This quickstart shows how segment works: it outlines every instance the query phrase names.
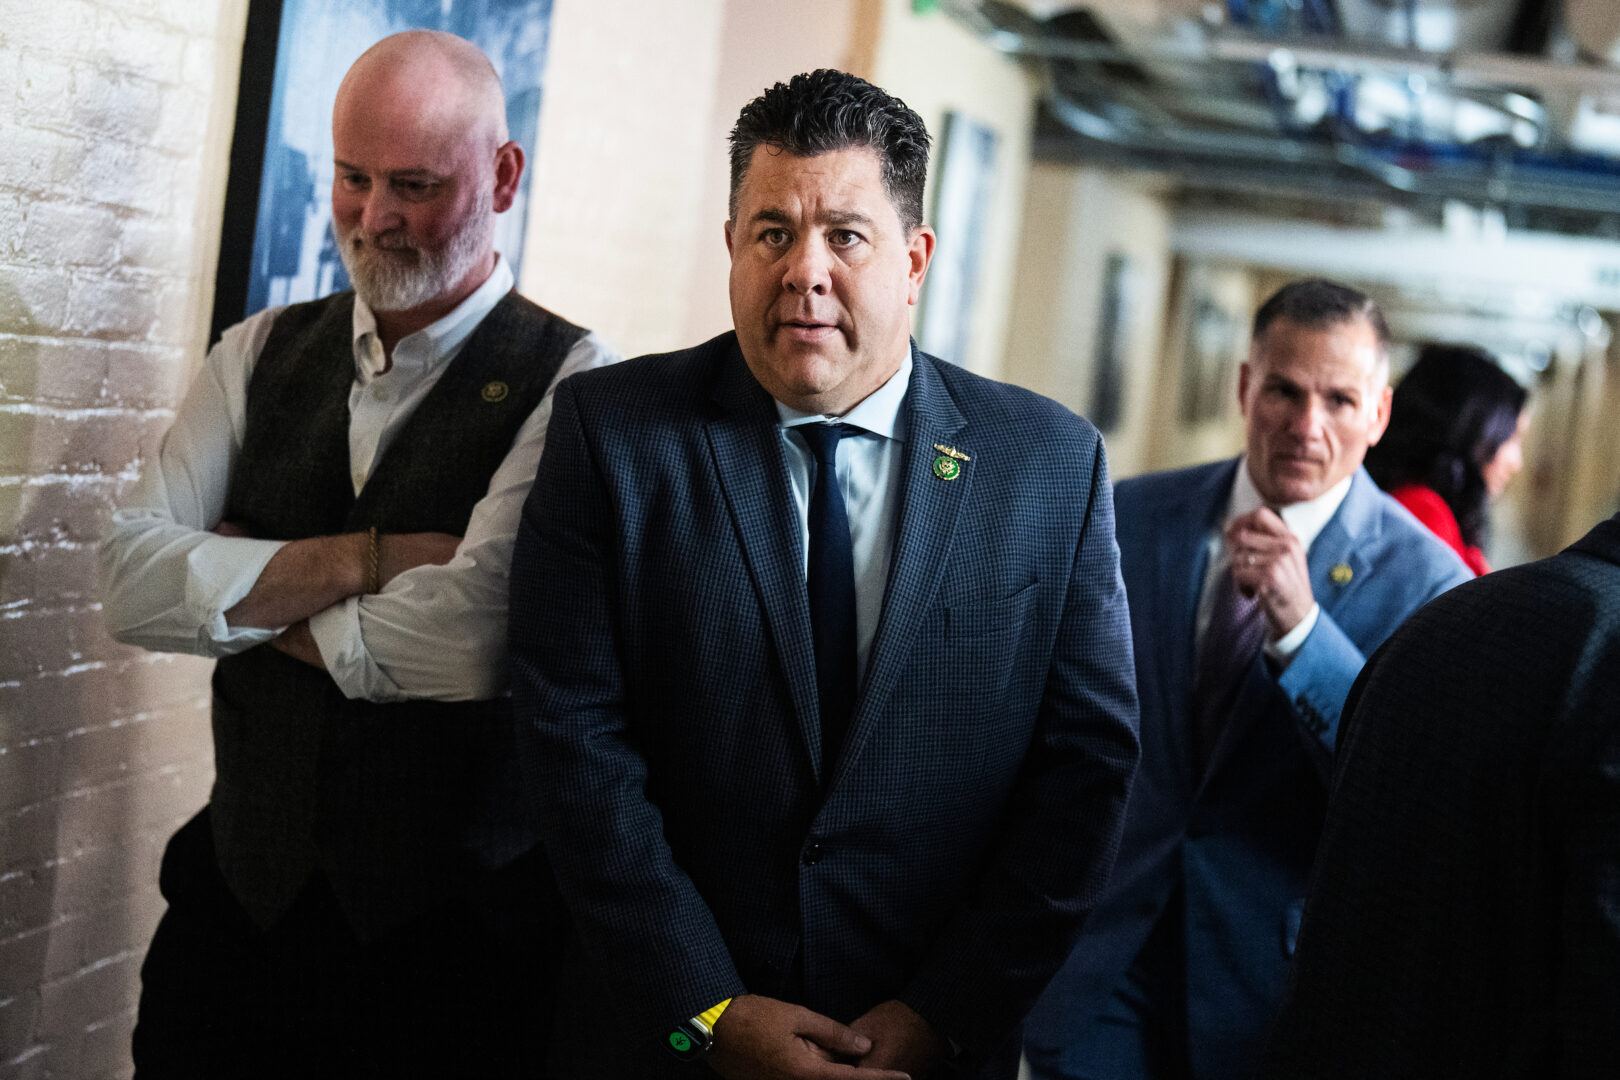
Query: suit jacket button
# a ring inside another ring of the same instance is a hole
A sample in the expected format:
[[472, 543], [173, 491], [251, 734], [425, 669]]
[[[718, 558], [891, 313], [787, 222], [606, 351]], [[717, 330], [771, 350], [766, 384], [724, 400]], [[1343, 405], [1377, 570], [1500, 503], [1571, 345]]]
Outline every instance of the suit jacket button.
[[802, 858], [804, 865], [812, 866], [819, 862], [825, 853], [823, 845], [818, 842], [812, 842], [805, 846]]

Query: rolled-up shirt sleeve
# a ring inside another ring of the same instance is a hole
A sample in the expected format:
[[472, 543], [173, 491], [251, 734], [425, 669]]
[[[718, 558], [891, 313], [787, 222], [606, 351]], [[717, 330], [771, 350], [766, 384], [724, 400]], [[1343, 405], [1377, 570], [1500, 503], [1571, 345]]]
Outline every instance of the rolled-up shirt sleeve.
[[248, 593], [281, 542], [224, 537], [212, 532], [224, 515], [230, 474], [242, 441], [247, 381], [279, 308], [271, 308], [229, 329], [211, 350], [176, 413], [175, 420], [140, 477], [111, 516], [99, 551], [103, 613], [111, 634], [119, 641], [153, 650], [217, 657], [239, 652], [273, 638], [280, 630], [226, 626], [224, 613]]
[[519, 518], [542, 454], [556, 383], [576, 372], [616, 362], [620, 357], [591, 332], [574, 345], [541, 402], [525, 422], [483, 496], [474, 508], [463, 540], [449, 564], [418, 567], [398, 575], [378, 593], [349, 599], [310, 618], [309, 627], [331, 676], [346, 696], [376, 701], [412, 699], [481, 700], [505, 694], [509, 680], [506, 647], [508, 574]]

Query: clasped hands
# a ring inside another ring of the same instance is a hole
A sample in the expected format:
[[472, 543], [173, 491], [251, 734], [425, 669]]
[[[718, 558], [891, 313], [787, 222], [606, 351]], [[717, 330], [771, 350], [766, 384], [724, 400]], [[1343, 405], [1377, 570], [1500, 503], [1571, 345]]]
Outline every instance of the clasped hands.
[[913, 1009], [896, 1000], [883, 1002], [847, 1026], [808, 1009], [765, 996], [749, 994], [735, 998], [714, 1027], [714, 1046], [706, 1059], [713, 1070], [729, 1080], [840, 1080], [857, 1077], [866, 1080], [922, 1080], [944, 1059], [944, 1047], [939, 1037]]
[[1238, 517], [1228, 524], [1224, 534], [1235, 584], [1244, 596], [1256, 598], [1267, 621], [1269, 640], [1278, 641], [1308, 616], [1316, 601], [1311, 588], [1305, 548], [1275, 510], [1262, 507]]

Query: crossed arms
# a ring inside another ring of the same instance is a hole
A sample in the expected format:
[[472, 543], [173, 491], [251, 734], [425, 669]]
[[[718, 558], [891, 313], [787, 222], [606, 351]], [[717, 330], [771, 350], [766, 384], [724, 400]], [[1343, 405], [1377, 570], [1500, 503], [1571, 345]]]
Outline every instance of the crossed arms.
[[[270, 309], [230, 329], [204, 362], [159, 449], [113, 517], [102, 545], [101, 566], [105, 615], [117, 639], [149, 649], [218, 657], [267, 643], [327, 669], [347, 696], [377, 701], [410, 699], [477, 700], [497, 695], [505, 688], [506, 573], [519, 512], [543, 448], [551, 401], [549, 393], [525, 422], [470, 518], [464, 539], [435, 533], [381, 536], [378, 593], [366, 594], [368, 537], [363, 533], [281, 542], [250, 538], [222, 518], [246, 424], [247, 390], [252, 370], [279, 309]], [[558, 377], [614, 358], [589, 334], [571, 351]]]

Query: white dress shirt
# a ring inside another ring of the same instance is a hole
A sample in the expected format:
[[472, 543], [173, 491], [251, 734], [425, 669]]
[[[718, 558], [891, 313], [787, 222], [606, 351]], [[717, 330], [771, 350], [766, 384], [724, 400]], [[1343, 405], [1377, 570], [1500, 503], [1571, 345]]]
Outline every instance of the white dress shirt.
[[881, 613], [893, 550], [898, 513], [905, 428], [903, 405], [912, 369], [909, 347], [900, 367], [885, 383], [842, 417], [805, 414], [776, 401], [780, 421], [779, 434], [785, 447], [792, 492], [800, 516], [802, 571], [808, 573], [809, 500], [815, 481], [816, 459], [803, 436], [793, 429], [809, 423], [841, 422], [861, 429], [861, 434], [847, 434], [837, 445], [837, 474], [850, 526], [856, 595], [857, 672], [864, 673]]
[[[248, 593], [281, 542], [216, 536], [245, 430], [247, 389], [257, 360], [280, 308], [270, 308], [227, 330], [192, 384], [156, 454], [112, 517], [104, 539], [101, 562], [104, 611], [110, 631], [119, 640], [149, 649], [217, 657], [238, 653], [273, 638], [282, 630], [226, 626], [224, 614]], [[539, 464], [556, 381], [523, 425], [476, 506], [455, 557], [445, 566], [423, 566], [400, 573], [376, 594], [350, 598], [309, 618], [310, 629], [332, 678], [347, 696], [375, 701], [484, 699], [504, 693], [507, 679], [505, 649], [508, 569], [520, 511]], [[349, 469], [356, 493], [478, 324], [513, 287], [512, 272], [503, 258], [477, 290], [441, 320], [397, 342], [388, 371], [373, 313], [357, 298], [353, 318], [354, 382], [350, 392]], [[571, 348], [556, 378], [621, 359], [590, 333]]]
[[[1200, 643], [1211, 619], [1214, 585], [1229, 564], [1230, 556], [1224, 539], [1225, 529], [1234, 519], [1264, 506], [1265, 502], [1252, 481], [1245, 456], [1239, 462], [1221, 529], [1208, 539], [1207, 569], [1201, 592], [1197, 616], [1197, 636]], [[1353, 478], [1346, 477], [1315, 499], [1282, 507], [1279, 512], [1285, 524], [1307, 553], [1315, 539], [1337, 511], [1347, 495]], [[1313, 602], [1311, 609], [1297, 625], [1276, 642], [1266, 641], [1265, 651], [1272, 660], [1284, 666], [1305, 642], [1320, 617], [1320, 604]]]

